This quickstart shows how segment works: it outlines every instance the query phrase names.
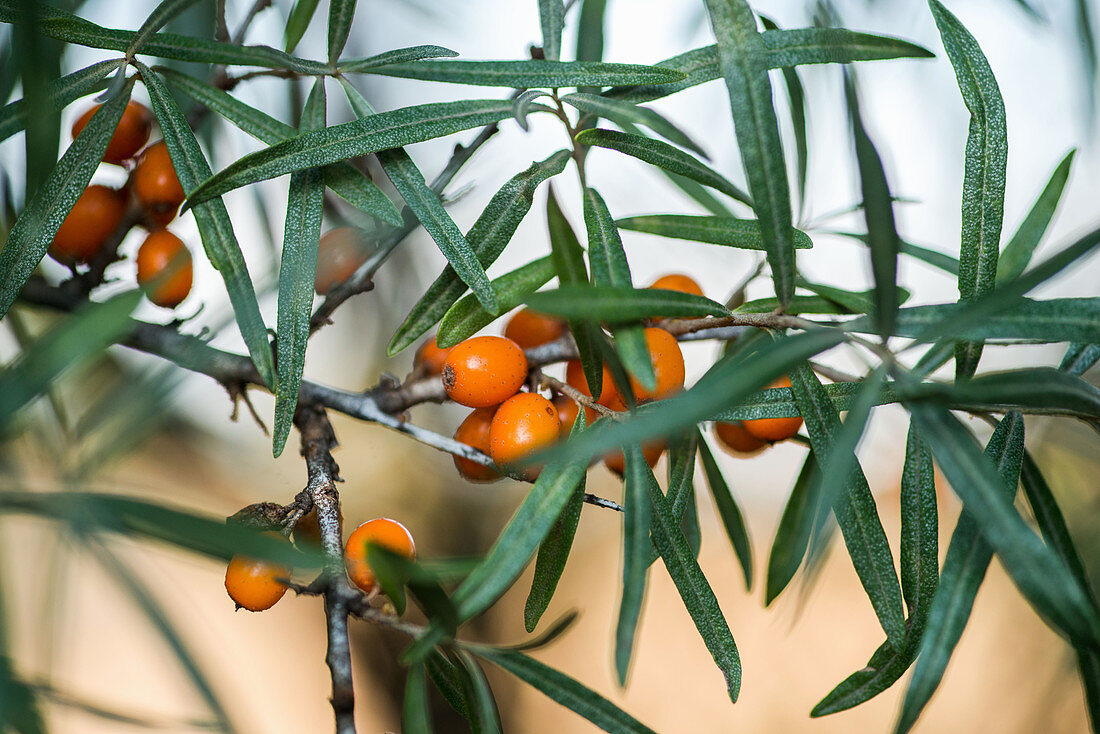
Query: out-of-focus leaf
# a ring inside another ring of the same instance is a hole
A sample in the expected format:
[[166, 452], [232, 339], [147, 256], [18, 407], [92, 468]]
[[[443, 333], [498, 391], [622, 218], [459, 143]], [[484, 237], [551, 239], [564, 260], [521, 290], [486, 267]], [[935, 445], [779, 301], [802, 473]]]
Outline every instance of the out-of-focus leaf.
[[645, 726], [601, 696], [570, 677], [520, 652], [479, 645], [473, 648], [477, 655], [502, 668], [535, 688], [559, 704], [573, 711], [603, 730], [617, 734], [654, 734], [652, 730]]
[[1100, 360], [1100, 344], [1090, 344], [1074, 343], [1069, 346], [1058, 369], [1074, 375], [1079, 376], [1083, 374]]
[[559, 60], [562, 41], [562, 34], [564, 23], [565, 8], [562, 0], [539, 0], [538, 4], [542, 37], [542, 48], [544, 57], [548, 60], [555, 61]]
[[[193, 211], [207, 256], [223, 278], [241, 334], [262, 380], [269, 386], [276, 384], [276, 371], [265, 325], [259, 311], [254, 288], [250, 278], [226, 208], [219, 197], [194, 206]], [[161, 76], [139, 62], [135, 62], [141, 73], [179, 181], [184, 191], [192, 190], [203, 180], [210, 176], [210, 168], [184, 115], [177, 105]]]
[[436, 339], [438, 346], [445, 348], [453, 346], [476, 333], [498, 317], [530, 299], [530, 294], [547, 283], [554, 275], [554, 266], [550, 257], [546, 256], [499, 277], [491, 283], [497, 307], [492, 313], [481, 305], [473, 294], [467, 295], [454, 304], [446, 313], [440, 323]]
[[310, 168], [448, 135], [495, 122], [511, 116], [511, 102], [507, 100], [467, 100], [418, 105], [380, 113], [316, 131], [301, 134], [239, 159], [191, 191], [189, 197], [192, 206], [245, 185]]
[[[571, 157], [569, 151], [561, 150], [542, 161], [533, 163], [529, 168], [510, 179], [494, 196], [466, 235], [466, 239], [483, 267], [488, 267], [500, 255], [532, 205], [535, 191], [542, 182], [562, 171]], [[395, 333], [388, 347], [388, 353], [392, 355], [411, 345], [439, 321], [468, 288], [449, 264], [427, 290]]]
[[[944, 272], [957, 277], [959, 269], [959, 263], [957, 259], [949, 255], [901, 240], [899, 248], [899, 253], [915, 258]], [[867, 234], [838, 231], [831, 231], [822, 233], [854, 238], [869, 246], [869, 238]]]
[[708, 444], [699, 432], [697, 436], [698, 448], [707, 483], [713, 498], [726, 534], [732, 545], [741, 567], [745, 580], [746, 590], [751, 590], [754, 576], [752, 546], [742, 513], [720, 469]]
[[424, 663], [417, 663], [410, 667], [406, 680], [402, 712], [402, 731], [406, 734], [429, 734], [433, 731], [428, 696], [426, 671]]
[[[970, 128], [967, 143], [963, 186], [962, 241], [960, 252], [959, 286], [960, 300], [966, 303], [988, 293], [995, 287], [1003, 216], [1007, 154], [1007, 132], [1003, 100], [989, 64], [974, 38], [938, 0], [928, 0], [947, 53], [955, 69], [963, 99], [971, 114]], [[956, 346], [957, 376], [961, 379], [974, 375], [982, 350], [981, 343], [969, 342]]]
[[1073, 149], [1066, 155], [1053, 172], [1048, 182], [1031, 209], [1011, 239], [1003, 248], [998, 259], [996, 278], [998, 282], [1007, 282], [1019, 276], [1026, 268], [1035, 250], [1045, 233], [1059, 205], [1063, 191], [1069, 176], [1071, 166], [1077, 150]]
[[313, 19], [319, 0], [296, 0], [287, 20], [285, 32], [285, 50], [288, 54], [293, 52]]
[[685, 133], [659, 113], [654, 110], [600, 95], [579, 93], [562, 96], [562, 101], [585, 113], [608, 119], [621, 126], [628, 132], [633, 132], [625, 127], [637, 125], [643, 125], [671, 142], [695, 152], [701, 156], [707, 158], [705, 151]]
[[373, 56], [356, 59], [347, 59], [339, 61], [337, 66], [341, 72], [354, 72], [365, 71], [390, 64], [412, 62], [425, 59], [455, 57], [459, 55], [457, 52], [437, 45], [420, 45], [390, 50]]
[[918, 386], [908, 387], [901, 391], [903, 400], [918, 397], [935, 400], [951, 405], [1006, 405], [1039, 410], [1045, 413], [1084, 416], [1100, 418], [1100, 390], [1079, 377], [1063, 371], [1050, 368], [1039, 367], [983, 374], [977, 377], [951, 385], [939, 383], [925, 383]]
[[619, 685], [625, 685], [634, 646], [636, 631], [646, 590], [648, 569], [647, 554], [650, 546], [651, 506], [649, 495], [649, 484], [656, 486], [656, 481], [638, 445], [624, 447], [625, 473], [624, 477], [623, 586], [616, 628], [615, 645], [615, 665]]
[[[841, 300], [826, 294], [826, 290], [822, 288], [822, 294], [810, 296], [796, 294], [786, 310], [788, 314], [840, 314], [869, 313], [875, 308], [872, 299], [873, 291], [857, 292], [845, 292]], [[778, 299], [772, 297], [748, 301], [734, 309], [733, 313], [772, 313], [779, 307]], [[910, 294], [905, 289], [895, 288], [895, 298], [899, 301], [906, 301]]]
[[804, 462], [780, 519], [769, 557], [765, 588], [765, 605], [770, 605], [787, 586], [797, 571], [807, 551], [821, 502], [821, 485], [818, 466], [814, 453], [810, 452]]
[[57, 163], [25, 207], [9, 233], [0, 252], [0, 319], [6, 313], [47, 251], [57, 231], [97, 169], [108, 144], [128, 101], [131, 86], [127, 85], [122, 93], [102, 105]]
[[494, 695], [481, 668], [473, 657], [464, 651], [460, 650], [457, 655], [468, 675], [464, 680], [471, 688], [467, 692], [467, 699], [470, 704], [472, 730], [478, 734], [501, 734], [500, 720]]
[[727, 86], [738, 144], [752, 199], [777, 296], [784, 307], [793, 296], [795, 271], [794, 243], [787, 173], [773, 102], [766, 47], [762, 37], [757, 31], [755, 16], [745, 0], [705, 0], [717, 40], [719, 65]]
[[[579, 521], [584, 499], [584, 483], [583, 478], [539, 549], [532, 581], [532, 586], [525, 605], [525, 627], [528, 632], [533, 632], [549, 604], [565, 567]], [[577, 419], [582, 420], [583, 410]]]
[[[103, 88], [107, 76], [122, 64], [122, 60], [114, 59], [100, 62], [50, 82], [45, 89], [45, 96], [53, 109], [61, 109], [75, 100]], [[28, 123], [29, 112], [25, 98], [11, 102], [0, 109], [0, 141], [5, 140], [25, 128]]]
[[131, 57], [135, 54], [140, 53], [147, 40], [170, 21], [196, 2], [198, 0], [161, 0], [157, 7], [152, 11], [132, 38], [126, 50], [127, 57]]
[[[316, 168], [293, 173], [291, 177], [280, 262], [277, 327], [277, 375], [273, 432], [273, 456], [281, 455], [291, 428], [304, 367], [309, 331], [324, 199], [324, 171]], [[317, 79], [307, 101], [302, 123], [303, 131], [324, 128], [326, 104], [324, 81], [322, 77]]]
[[102, 353], [108, 346], [124, 337], [135, 326], [129, 315], [141, 300], [140, 290], [133, 290], [114, 297], [106, 302], [90, 304], [63, 320], [55, 327], [38, 339], [9, 366], [0, 371], [0, 427], [4, 427], [22, 407], [43, 393], [52, 382], [66, 370]]
[[[800, 213], [805, 208], [808, 159], [808, 150], [805, 91], [795, 66], [787, 66], [781, 68], [787, 92], [791, 116], [792, 128], [795, 137], [796, 165], [799, 189], [799, 205]], [[779, 30], [778, 26], [769, 18], [761, 16], [761, 22], [767, 31]]]
[[374, 74], [427, 81], [483, 86], [518, 88], [517, 89], [574, 87], [590, 85], [607, 86], [630, 84], [663, 84], [681, 81], [685, 75], [675, 70], [643, 65], [576, 61], [528, 60], [506, 61], [440, 61], [428, 60], [408, 63], [398, 63], [362, 70]]
[[[670, 215], [645, 215], [620, 219], [615, 222], [619, 228], [667, 237], [754, 250], [766, 250], [766, 245], [758, 220], [712, 216]], [[812, 247], [812, 242], [804, 232], [792, 228], [793, 246], [797, 249], [807, 249]]]
[[646, 162], [670, 172], [708, 186], [744, 203], [751, 204], [749, 197], [725, 178], [690, 155], [667, 143], [642, 136], [602, 129], [589, 129], [578, 134], [576, 140], [581, 144], [612, 149]]
[[729, 311], [723, 305], [704, 297], [677, 291], [647, 288], [643, 289], [608, 287], [572, 286], [566, 285], [554, 290], [532, 293], [525, 302], [537, 312], [561, 316], [573, 320], [587, 319], [593, 321], [612, 323], [623, 323], [654, 317], [695, 317], [728, 315]]
[[329, 64], [335, 66], [346, 43], [355, 14], [357, 0], [330, 0], [329, 7], [328, 42], [328, 54]]

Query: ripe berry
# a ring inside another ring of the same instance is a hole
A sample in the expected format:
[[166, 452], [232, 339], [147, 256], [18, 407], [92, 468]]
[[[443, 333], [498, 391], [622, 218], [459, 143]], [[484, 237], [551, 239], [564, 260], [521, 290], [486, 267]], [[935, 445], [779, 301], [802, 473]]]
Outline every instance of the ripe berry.
[[101, 185], [91, 185], [84, 190], [54, 236], [49, 253], [61, 262], [88, 262], [101, 250], [105, 242], [118, 227], [125, 213], [126, 205], [122, 194], [117, 190]]
[[[623, 451], [619, 450], [615, 450], [604, 456], [603, 461], [606, 467], [620, 477], [624, 476], [625, 470], [625, 456]], [[645, 459], [650, 468], [654, 467], [664, 452], [666, 447], [665, 442], [657, 442], [643, 445], [642, 450]]]
[[700, 296], [704, 295], [702, 289], [696, 281], [687, 275], [679, 274], [667, 274], [657, 279], [649, 288], [656, 289], [671, 290]]
[[[458, 441], [488, 454], [490, 445], [490, 427], [496, 407], [474, 409], [459, 426], [454, 435], [454, 439]], [[490, 482], [500, 479], [501, 475], [492, 468], [455, 455], [453, 459], [456, 468], [461, 475], [471, 482]]]
[[[293, 541], [300, 548], [315, 550], [321, 546], [321, 531], [316, 506], [297, 520], [293, 530]], [[342, 509], [338, 513], [339, 520], [342, 524], [343, 518]]]
[[341, 227], [329, 231], [320, 237], [315, 278], [315, 292], [320, 295], [326, 295], [331, 289], [347, 280], [367, 259], [371, 249], [362, 231], [353, 227]]
[[525, 307], [512, 316], [505, 327], [504, 336], [512, 340], [523, 349], [530, 349], [556, 340], [562, 336], [564, 329], [564, 325], [561, 320], [535, 312]]
[[[109, 142], [102, 160], [109, 163], [120, 164], [134, 156], [148, 141], [152, 125], [152, 115], [146, 107], [135, 101], [129, 101]], [[72, 126], [72, 138], [76, 138], [87, 124], [100, 105], [95, 105], [87, 110]]]
[[[655, 327], [645, 328], [645, 339], [656, 379], [655, 388], [651, 390], [644, 388], [634, 376], [630, 376], [630, 383], [637, 402], [641, 403], [668, 398], [680, 391], [683, 387], [685, 378], [685, 368], [683, 356], [677, 341], [668, 331]], [[621, 397], [617, 395], [606, 404], [614, 410], [625, 410], [626, 406]]]
[[[230, 597], [239, 608], [244, 608], [254, 612], [269, 609], [282, 598], [288, 588], [285, 582], [291, 575], [289, 568], [275, 563], [235, 555], [228, 565], [225, 576], [225, 587]], [[273, 537], [282, 537], [275, 533], [264, 533]]]
[[145, 289], [147, 298], [157, 305], [172, 309], [185, 299], [191, 290], [193, 276], [192, 259], [189, 251], [180, 239], [166, 230], [157, 230], [149, 234], [139, 249], [137, 256], [137, 282]]
[[410, 559], [415, 558], [415, 545], [412, 535], [405, 526], [394, 520], [386, 518], [377, 518], [361, 524], [350, 535], [345, 545], [345, 564], [349, 578], [355, 585], [368, 594], [376, 592], [377, 587], [375, 575], [367, 560], [367, 543], [379, 546]]
[[186, 198], [175, 171], [166, 144], [162, 141], [147, 148], [139, 160], [134, 170], [132, 179], [133, 189], [138, 200], [151, 217], [162, 226], [175, 217], [176, 211]]
[[602, 372], [602, 382], [601, 391], [598, 396], [593, 396], [588, 384], [581, 362], [577, 360], [572, 360], [567, 363], [566, 376], [566, 383], [575, 389], [602, 405], [608, 406], [613, 402], [618, 400], [618, 392], [608, 368], [604, 365]]
[[[524, 459], [533, 453], [558, 441], [560, 436], [560, 423], [557, 408], [547, 399], [535, 393], [519, 393], [508, 399], [497, 410], [490, 425], [490, 456], [497, 465], [504, 466]], [[540, 470], [529, 467], [524, 473], [529, 480], [535, 478]]]
[[[763, 441], [772, 443], [789, 439], [796, 435], [803, 424], [803, 419], [800, 415], [794, 417], [774, 418], [750, 420], [744, 421], [744, 427], [751, 435]], [[791, 384], [789, 377], [785, 376], [769, 384], [766, 388], [789, 388]]]
[[721, 444], [733, 454], [753, 454], [768, 444], [764, 441], [758, 438], [748, 431], [743, 421], [726, 422], [720, 421], [714, 423], [714, 431]]
[[[557, 395], [552, 401], [558, 413], [561, 437], [566, 438], [571, 432], [579, 412], [580, 406], [576, 401], [566, 395]], [[585, 415], [586, 425], [590, 426], [600, 415], [591, 408], [585, 407]]]
[[500, 404], [517, 393], [527, 376], [527, 360], [522, 350], [510, 339], [494, 336], [482, 336], [468, 339], [453, 347], [445, 360], [442, 375], [443, 386], [452, 400], [468, 407], [487, 407]]
[[414, 368], [422, 369], [426, 375], [437, 375], [442, 373], [445, 362], [451, 350], [450, 348], [444, 349], [438, 346], [436, 338], [432, 337], [419, 347], [414, 357]]

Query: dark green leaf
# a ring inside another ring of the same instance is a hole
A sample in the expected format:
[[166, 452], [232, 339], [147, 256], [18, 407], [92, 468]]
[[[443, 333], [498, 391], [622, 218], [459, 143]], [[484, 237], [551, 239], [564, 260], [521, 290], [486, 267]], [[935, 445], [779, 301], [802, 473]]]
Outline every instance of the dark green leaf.
[[404, 734], [431, 734], [433, 729], [428, 698], [427, 679], [424, 663], [418, 663], [410, 667], [406, 681], [402, 715], [402, 730]]
[[364, 70], [374, 74], [420, 80], [482, 86], [518, 88], [556, 88], [589, 85], [608, 86], [630, 84], [664, 84], [683, 80], [683, 74], [674, 70], [642, 65], [575, 61], [520, 60], [516, 61], [425, 61], [391, 64]]
[[292, 54], [313, 18], [319, 0], [296, 0], [288, 18], [285, 33], [285, 51]]
[[765, 593], [765, 605], [770, 605], [787, 586], [797, 571], [807, 551], [821, 503], [821, 485], [818, 466], [814, 453], [810, 452], [804, 461], [780, 520], [769, 557]]
[[[44, 95], [52, 109], [59, 110], [75, 100], [104, 87], [106, 77], [121, 66], [122, 60], [115, 59], [100, 62], [50, 82], [46, 88]], [[5, 140], [25, 128], [28, 122], [29, 112], [25, 98], [11, 102], [0, 109], [0, 141]]]
[[722, 305], [704, 297], [677, 291], [647, 288], [641, 289], [614, 287], [595, 288], [588, 286], [565, 285], [557, 289], [531, 294], [525, 302], [537, 312], [560, 316], [573, 320], [585, 320], [613, 323], [622, 323], [655, 317], [695, 317], [728, 315], [729, 311]]
[[1056, 168], [1032, 208], [1011, 239], [1003, 248], [998, 260], [996, 281], [1003, 283], [1012, 280], [1023, 273], [1055, 214], [1068, 178], [1076, 149], [1069, 152]]
[[69, 147], [16, 220], [0, 252], [0, 318], [4, 316], [48, 250], [57, 231], [97, 169], [113, 133], [128, 102], [131, 86], [127, 85], [122, 93], [108, 101], [96, 112], [80, 134]]
[[[268, 386], [276, 384], [276, 371], [265, 325], [259, 311], [254, 290], [226, 208], [219, 197], [195, 206], [193, 210], [206, 253], [214, 267], [219, 270], [225, 283], [242, 336], [262, 380]], [[140, 70], [178, 178], [185, 192], [193, 189], [210, 174], [210, 168], [184, 115], [175, 102], [162, 77], [139, 62], [135, 62]]]
[[[521, 93], [516, 97], [513, 108], [513, 116], [524, 131], [528, 131], [529, 127], [527, 117], [530, 111], [533, 102], [540, 97], [547, 96], [551, 96], [550, 93], [543, 90], [528, 90]], [[544, 107], [541, 109], [548, 109]]]
[[624, 480], [624, 524], [623, 587], [616, 628], [615, 647], [615, 665], [619, 685], [625, 685], [634, 646], [636, 631], [646, 590], [648, 569], [647, 556], [650, 545], [651, 507], [648, 496], [650, 483], [657, 484], [639, 446], [626, 446], [624, 450], [625, 473]]
[[485, 309], [472, 293], [461, 299], [448, 310], [440, 323], [436, 339], [439, 347], [448, 348], [473, 335], [493, 321], [500, 315], [509, 311], [530, 299], [530, 294], [547, 283], [555, 275], [552, 259], [548, 256], [527, 264], [494, 280], [491, 285], [498, 308], [491, 312]]
[[421, 45], [395, 49], [372, 56], [358, 59], [341, 60], [337, 65], [341, 72], [349, 72], [366, 71], [374, 68], [396, 63], [403, 63], [435, 58], [457, 57], [458, 53], [447, 48], [435, 45]]
[[562, 101], [585, 113], [608, 119], [621, 126], [628, 132], [632, 132], [628, 127], [642, 124], [672, 143], [691, 150], [706, 158], [706, 152], [685, 133], [656, 111], [607, 97], [593, 94], [575, 93], [561, 97]]
[[1074, 343], [1069, 346], [1058, 369], [1074, 375], [1079, 376], [1083, 374], [1100, 360], [1100, 344], [1088, 344]]
[[559, 60], [562, 40], [562, 34], [564, 23], [565, 8], [562, 0], [539, 0], [538, 4], [539, 8], [540, 23], [542, 34], [542, 48], [544, 57], [548, 60], [555, 61]]
[[[795, 139], [797, 173], [798, 175], [800, 212], [805, 209], [808, 156], [808, 150], [805, 93], [801, 80], [797, 71], [792, 65], [781, 69], [785, 84], [790, 108], [792, 127]], [[767, 31], [779, 30], [778, 26], [769, 18], [761, 16], [761, 22]]]
[[131, 57], [137, 53], [142, 53], [143, 46], [149, 38], [170, 21], [196, 2], [198, 0], [162, 0], [147, 18], [132, 38], [126, 50], [127, 57]]
[[938, 515], [934, 468], [931, 453], [915, 428], [911, 424], [907, 440], [901, 483], [901, 537], [900, 560], [902, 590], [910, 617], [910, 639], [914, 634], [913, 625], [923, 627], [938, 585]]
[[747, 590], [751, 590], [754, 576], [752, 546], [742, 514], [729, 486], [722, 473], [707, 442], [698, 434], [698, 448], [707, 483], [713, 498], [726, 534], [732, 545], [742, 569]]
[[1100, 418], [1100, 390], [1075, 375], [1050, 368], [1041, 367], [983, 374], [974, 378], [953, 384], [926, 383], [904, 389], [902, 397], [906, 399], [917, 397], [955, 405], [1006, 405], [1053, 414], [1064, 414]]
[[[565, 567], [579, 521], [584, 498], [584, 483], [583, 478], [544, 541], [540, 544], [532, 581], [532, 586], [525, 605], [525, 627], [528, 632], [534, 631], [552, 598]], [[580, 410], [579, 419], [583, 416], [584, 412]]]
[[335, 66], [346, 43], [354, 17], [357, 0], [330, 0], [329, 6], [328, 45], [328, 54], [329, 64]]
[[471, 686], [471, 690], [467, 691], [467, 699], [471, 704], [471, 723], [474, 734], [500, 734], [501, 730], [499, 715], [494, 695], [482, 670], [474, 658], [464, 651], [460, 650], [457, 654], [468, 675], [465, 681]]
[[427, 655], [425, 664], [427, 671], [436, 687], [450, 706], [458, 713], [468, 720], [472, 717], [471, 710], [465, 690], [472, 687], [465, 669], [453, 663], [439, 651], [433, 650]]
[[[758, 220], [711, 216], [671, 215], [638, 216], [616, 220], [616, 225], [620, 228], [668, 237], [753, 250], [766, 250], [766, 245]], [[795, 249], [806, 249], [812, 247], [811, 239], [802, 231], [791, 228]]]
[[613, 149], [720, 191], [734, 199], [747, 203], [751, 202], [748, 196], [722, 176], [688, 154], [669, 144], [642, 136], [601, 129], [591, 129], [580, 132], [577, 137], [577, 142], [587, 145]]

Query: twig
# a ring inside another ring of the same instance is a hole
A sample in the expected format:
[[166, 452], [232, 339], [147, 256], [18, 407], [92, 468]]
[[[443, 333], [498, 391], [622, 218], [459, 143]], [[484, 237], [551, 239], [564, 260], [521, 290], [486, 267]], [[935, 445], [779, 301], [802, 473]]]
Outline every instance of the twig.
[[255, 0], [233, 37], [231, 42], [235, 45], [240, 45], [243, 43], [248, 30], [257, 14], [271, 5], [271, 0]]
[[615, 419], [619, 416], [618, 412], [596, 402], [586, 395], [570, 385], [545, 374], [541, 374], [539, 382], [542, 387], [562, 393], [584, 407], [589, 408], [603, 415]]
[[819, 374], [834, 382], [861, 382], [863, 378], [858, 377], [811, 360], [809, 363], [812, 369]]

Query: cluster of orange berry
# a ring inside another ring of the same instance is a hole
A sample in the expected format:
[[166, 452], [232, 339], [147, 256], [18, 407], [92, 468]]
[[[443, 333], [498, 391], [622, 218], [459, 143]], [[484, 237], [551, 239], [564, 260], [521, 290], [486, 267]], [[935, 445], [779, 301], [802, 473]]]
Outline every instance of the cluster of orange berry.
[[[121, 190], [98, 184], [89, 185], [82, 193], [54, 236], [49, 252], [57, 261], [70, 265], [90, 263], [100, 253], [122, 224], [132, 207], [138, 207], [143, 224], [149, 233], [137, 253], [137, 281], [144, 289], [149, 300], [160, 306], [173, 308], [183, 301], [191, 290], [193, 276], [191, 255], [181, 240], [167, 230], [166, 226], [174, 219], [185, 197], [163, 140], [148, 146], [153, 119], [149, 110], [138, 102], [130, 101], [127, 106], [103, 155], [103, 162], [130, 168], [130, 176]], [[76, 121], [72, 129], [73, 139], [79, 135], [98, 108], [94, 105]]]
[[[413, 536], [403, 524], [388, 518], [376, 518], [360, 525], [348, 537], [344, 550], [345, 567], [349, 579], [359, 588], [373, 598], [379, 591], [376, 577], [367, 559], [368, 545], [380, 546], [409, 559], [416, 558]], [[225, 574], [225, 588], [237, 607], [256, 612], [269, 609], [281, 599], [287, 590], [292, 569], [279, 564], [238, 555], [231, 559]], [[317, 547], [320, 542], [320, 530], [315, 509], [300, 519], [294, 530], [294, 541], [301, 546]], [[272, 532], [273, 537], [283, 537]]]

